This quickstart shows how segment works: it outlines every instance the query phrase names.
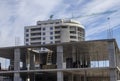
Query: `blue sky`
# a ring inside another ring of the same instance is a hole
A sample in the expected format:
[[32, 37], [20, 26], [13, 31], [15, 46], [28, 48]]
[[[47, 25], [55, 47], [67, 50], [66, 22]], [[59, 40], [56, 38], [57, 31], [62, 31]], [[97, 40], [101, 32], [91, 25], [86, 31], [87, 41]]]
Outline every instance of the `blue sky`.
[[[120, 4], [120, 0], [0, 0], [0, 41], [0, 47], [7, 46], [11, 46], [15, 45], [15, 38], [18, 37], [19, 37], [20, 41], [20, 45], [23, 45], [24, 43], [24, 26], [33, 25], [35, 25], [37, 20], [47, 20], [51, 14], [55, 14], [54, 15], [53, 19], [62, 18], [71, 18], [73, 14], [74, 17], [79, 16], [84, 16], [86, 17], [77, 18], [76, 20], [80, 21], [85, 27], [86, 31], [86, 40], [103, 39], [108, 38], [107, 35], [107, 31], [109, 28], [113, 30], [113, 37], [116, 38], [117, 41], [120, 47], [120, 44]], [[117, 10], [117, 12], [112, 13], [95, 15], [91, 16], [87, 16], [85, 15], [90, 15], [94, 13], [100, 13], [110, 11], [114, 11], [112, 10]], [[108, 22], [107, 18], [110, 17], [110, 19]]]

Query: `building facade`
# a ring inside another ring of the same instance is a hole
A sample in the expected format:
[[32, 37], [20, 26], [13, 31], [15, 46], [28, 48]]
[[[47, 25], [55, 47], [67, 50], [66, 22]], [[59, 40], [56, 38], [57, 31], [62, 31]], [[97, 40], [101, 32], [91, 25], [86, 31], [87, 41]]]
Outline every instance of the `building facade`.
[[25, 29], [24, 37], [25, 39], [25, 45], [33, 45], [48, 44], [67, 42], [82, 41], [86, 40], [85, 39], [85, 35], [84, 26], [79, 23], [78, 21], [72, 20], [57, 19], [55, 20], [51, 20], [41, 21], [37, 21], [37, 24], [34, 26], [26, 26]]

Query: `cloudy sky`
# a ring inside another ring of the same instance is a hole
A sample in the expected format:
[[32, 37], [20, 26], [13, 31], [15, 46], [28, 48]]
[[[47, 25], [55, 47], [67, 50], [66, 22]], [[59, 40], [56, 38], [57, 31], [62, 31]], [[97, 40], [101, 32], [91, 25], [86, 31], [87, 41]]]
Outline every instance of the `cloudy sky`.
[[[15, 45], [15, 38], [18, 39], [19, 39], [19, 44], [22, 45], [24, 44], [24, 26], [35, 25], [37, 20], [46, 20], [50, 18], [48, 17], [52, 14], [54, 15], [53, 19], [59, 18], [63, 18], [80, 17], [78, 18], [74, 18], [79, 21], [85, 26], [86, 32], [86, 40], [101, 39], [112, 37], [112, 36], [107, 36], [113, 34], [113, 36], [117, 41], [120, 46], [120, 5], [120, 0], [0, 0], [0, 47], [7, 46], [11, 46]], [[110, 31], [111, 31], [111, 33], [107, 32]]]

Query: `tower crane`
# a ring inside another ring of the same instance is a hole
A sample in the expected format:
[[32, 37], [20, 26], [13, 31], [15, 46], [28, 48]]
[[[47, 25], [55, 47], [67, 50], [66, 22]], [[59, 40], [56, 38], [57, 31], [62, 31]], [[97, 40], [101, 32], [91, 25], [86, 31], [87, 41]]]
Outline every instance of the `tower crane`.
[[[76, 19], [86, 17], [93, 16], [97, 15], [95, 16], [100, 15], [109, 14], [117, 12], [117, 10], [112, 10], [103, 12], [95, 13], [94, 13], [86, 15], [80, 16], [82, 15], [77, 16], [73, 16], [73, 13], [71, 18], [66, 18], [69, 19]], [[110, 26], [110, 17], [107, 18], [109, 25], [109, 26], [107, 30], [107, 35], [108, 39], [114, 38], [113, 37], [113, 31]]]
[[101, 12], [89, 14], [87, 15], [85, 15], [73, 16], [69, 18], [66, 19], [75, 19], [79, 18], [92, 16], [105, 14], [109, 14], [117, 12], [117, 10], [111, 10], [109, 11]]

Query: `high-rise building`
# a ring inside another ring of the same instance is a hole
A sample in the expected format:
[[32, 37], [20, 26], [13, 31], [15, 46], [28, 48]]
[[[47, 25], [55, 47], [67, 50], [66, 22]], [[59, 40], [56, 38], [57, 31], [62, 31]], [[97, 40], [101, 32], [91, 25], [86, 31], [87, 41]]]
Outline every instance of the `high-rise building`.
[[25, 45], [36, 45], [54, 43], [70, 42], [80, 41], [84, 41], [85, 39], [85, 35], [84, 26], [77, 21], [69, 19], [70, 20], [60, 19], [50, 20], [52, 19], [44, 21], [37, 21], [37, 24], [33, 26], [26, 26], [25, 29], [25, 36], [24, 34], [25, 41]]

